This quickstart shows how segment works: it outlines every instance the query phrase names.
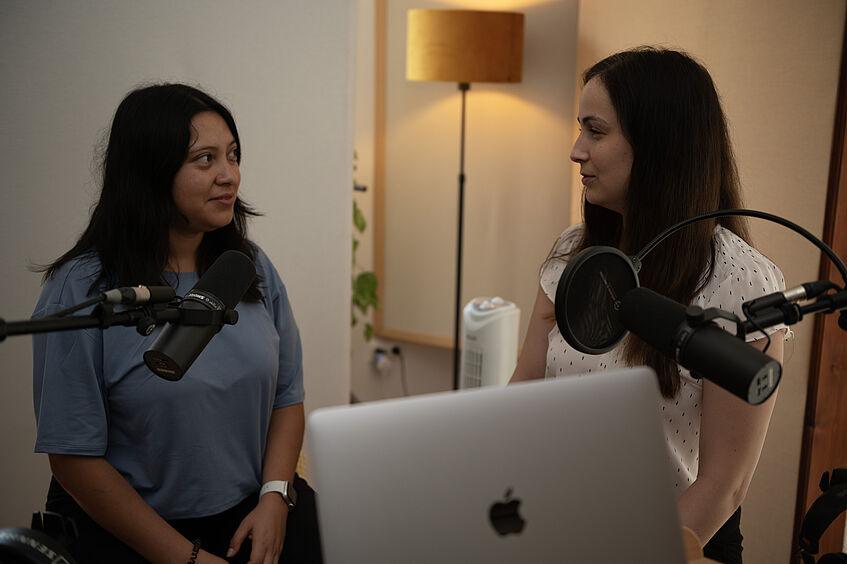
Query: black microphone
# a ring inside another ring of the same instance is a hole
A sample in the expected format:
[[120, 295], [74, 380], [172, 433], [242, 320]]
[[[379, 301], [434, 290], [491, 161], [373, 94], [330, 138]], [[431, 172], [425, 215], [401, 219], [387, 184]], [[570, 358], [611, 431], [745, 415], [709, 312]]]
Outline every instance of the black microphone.
[[117, 304], [166, 303], [170, 302], [175, 296], [175, 290], [169, 286], [146, 286], [140, 285], [133, 287], [122, 287], [110, 290], [103, 293], [103, 299], [106, 303]]
[[[148, 368], [161, 377], [173, 381], [179, 380], [222, 326], [225, 315], [229, 312], [236, 314], [233, 310], [251, 285], [256, 275], [254, 263], [244, 254], [232, 249], [221, 254], [184, 298], [179, 306], [180, 319], [166, 325], [151, 347], [143, 356]], [[206, 321], [194, 321], [192, 317], [199, 318], [198, 313], [216, 314], [215, 320], [206, 316]], [[232, 315], [229, 322], [234, 323], [238, 315]]]
[[620, 320], [623, 326], [660, 352], [691, 371], [694, 376], [702, 376], [753, 405], [761, 404], [774, 392], [781, 378], [781, 366], [779, 362], [711, 322], [692, 325], [687, 314], [702, 310], [695, 307], [688, 310], [680, 304], [645, 288], [637, 288], [628, 292], [622, 299], [620, 311]]

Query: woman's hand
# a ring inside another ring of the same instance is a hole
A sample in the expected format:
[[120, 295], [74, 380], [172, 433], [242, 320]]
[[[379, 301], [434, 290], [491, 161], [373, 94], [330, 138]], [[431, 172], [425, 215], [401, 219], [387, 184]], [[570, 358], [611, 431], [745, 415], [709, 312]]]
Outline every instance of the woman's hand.
[[[137, 492], [110, 463], [102, 457], [48, 454], [50, 465], [54, 476], [69, 494], [73, 496], [88, 515], [110, 533], [151, 562], [163, 564], [185, 564], [191, 555], [192, 543], [173, 528], [146, 503]], [[201, 551], [197, 562], [215, 564], [226, 562]], [[210, 560], [199, 559], [204, 553]]]
[[244, 539], [249, 537], [252, 542], [252, 547], [249, 564], [276, 564], [283, 549], [288, 513], [288, 508], [281, 496], [273, 491], [261, 497], [257, 505], [242, 521], [230, 541], [230, 548], [227, 554], [228, 558], [234, 556], [240, 549]]
[[[227, 557], [231, 557], [239, 551], [245, 538], [249, 538], [253, 541], [249, 564], [276, 564], [283, 548], [289, 508], [280, 494], [270, 492], [261, 496], [255, 508], [245, 517], [232, 537]], [[264, 483], [275, 480], [285, 480], [294, 485], [296, 462], [300, 451], [305, 423], [303, 403], [274, 409], [270, 418], [262, 477]]]
[[208, 552], [201, 550], [198, 554], [196, 561], [196, 564], [227, 564], [227, 561]]

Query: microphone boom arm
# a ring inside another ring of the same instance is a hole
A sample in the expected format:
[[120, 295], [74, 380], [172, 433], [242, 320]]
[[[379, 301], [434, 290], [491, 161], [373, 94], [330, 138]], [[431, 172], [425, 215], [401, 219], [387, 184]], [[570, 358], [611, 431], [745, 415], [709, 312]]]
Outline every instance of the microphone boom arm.
[[787, 227], [798, 233], [811, 242], [827, 255], [839, 271], [847, 289], [847, 267], [829, 246], [802, 227], [788, 220], [776, 215], [755, 210], [743, 209], [734, 209], [730, 210], [719, 210], [686, 219], [666, 229], [649, 242], [637, 255], [631, 258], [636, 270], [640, 270], [641, 263], [646, 255], [654, 249], [657, 245], [674, 232], [692, 223], [703, 220], [726, 216], [749, 216], [767, 220]]
[[181, 310], [174, 306], [162, 304], [151, 304], [115, 313], [113, 304], [102, 303], [95, 307], [90, 315], [80, 316], [50, 316], [28, 320], [7, 322], [0, 317], [0, 343], [8, 336], [93, 328], [104, 329], [113, 326], [135, 326], [141, 336], [149, 335], [156, 326], [169, 322], [186, 325], [215, 325], [219, 327], [225, 324], [234, 325], [238, 320], [238, 312], [232, 309], [220, 311], [202, 310]]

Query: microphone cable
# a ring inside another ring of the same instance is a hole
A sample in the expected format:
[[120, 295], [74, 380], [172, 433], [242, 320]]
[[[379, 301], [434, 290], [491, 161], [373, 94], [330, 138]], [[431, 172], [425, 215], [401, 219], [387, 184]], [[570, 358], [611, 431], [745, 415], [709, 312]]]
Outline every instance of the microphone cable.
[[64, 317], [72, 313], [85, 308], [102, 302], [106, 300], [105, 294], [100, 294], [100, 295], [75, 305], [71, 306], [56, 313], [47, 317]]
[[406, 370], [405, 359], [402, 350], [399, 346], [394, 346], [391, 350], [392, 353], [399, 358], [400, 362], [401, 372], [401, 383], [403, 391], [404, 396], [409, 396], [406, 375]]

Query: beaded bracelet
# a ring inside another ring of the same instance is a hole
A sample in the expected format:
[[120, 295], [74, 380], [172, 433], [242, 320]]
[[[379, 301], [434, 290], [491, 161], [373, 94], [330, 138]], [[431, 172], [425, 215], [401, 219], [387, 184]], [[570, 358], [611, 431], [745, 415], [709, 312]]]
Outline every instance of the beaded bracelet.
[[200, 538], [194, 541], [193, 546], [192, 553], [190, 559], [188, 560], [188, 564], [195, 564], [197, 559], [201, 544]]

